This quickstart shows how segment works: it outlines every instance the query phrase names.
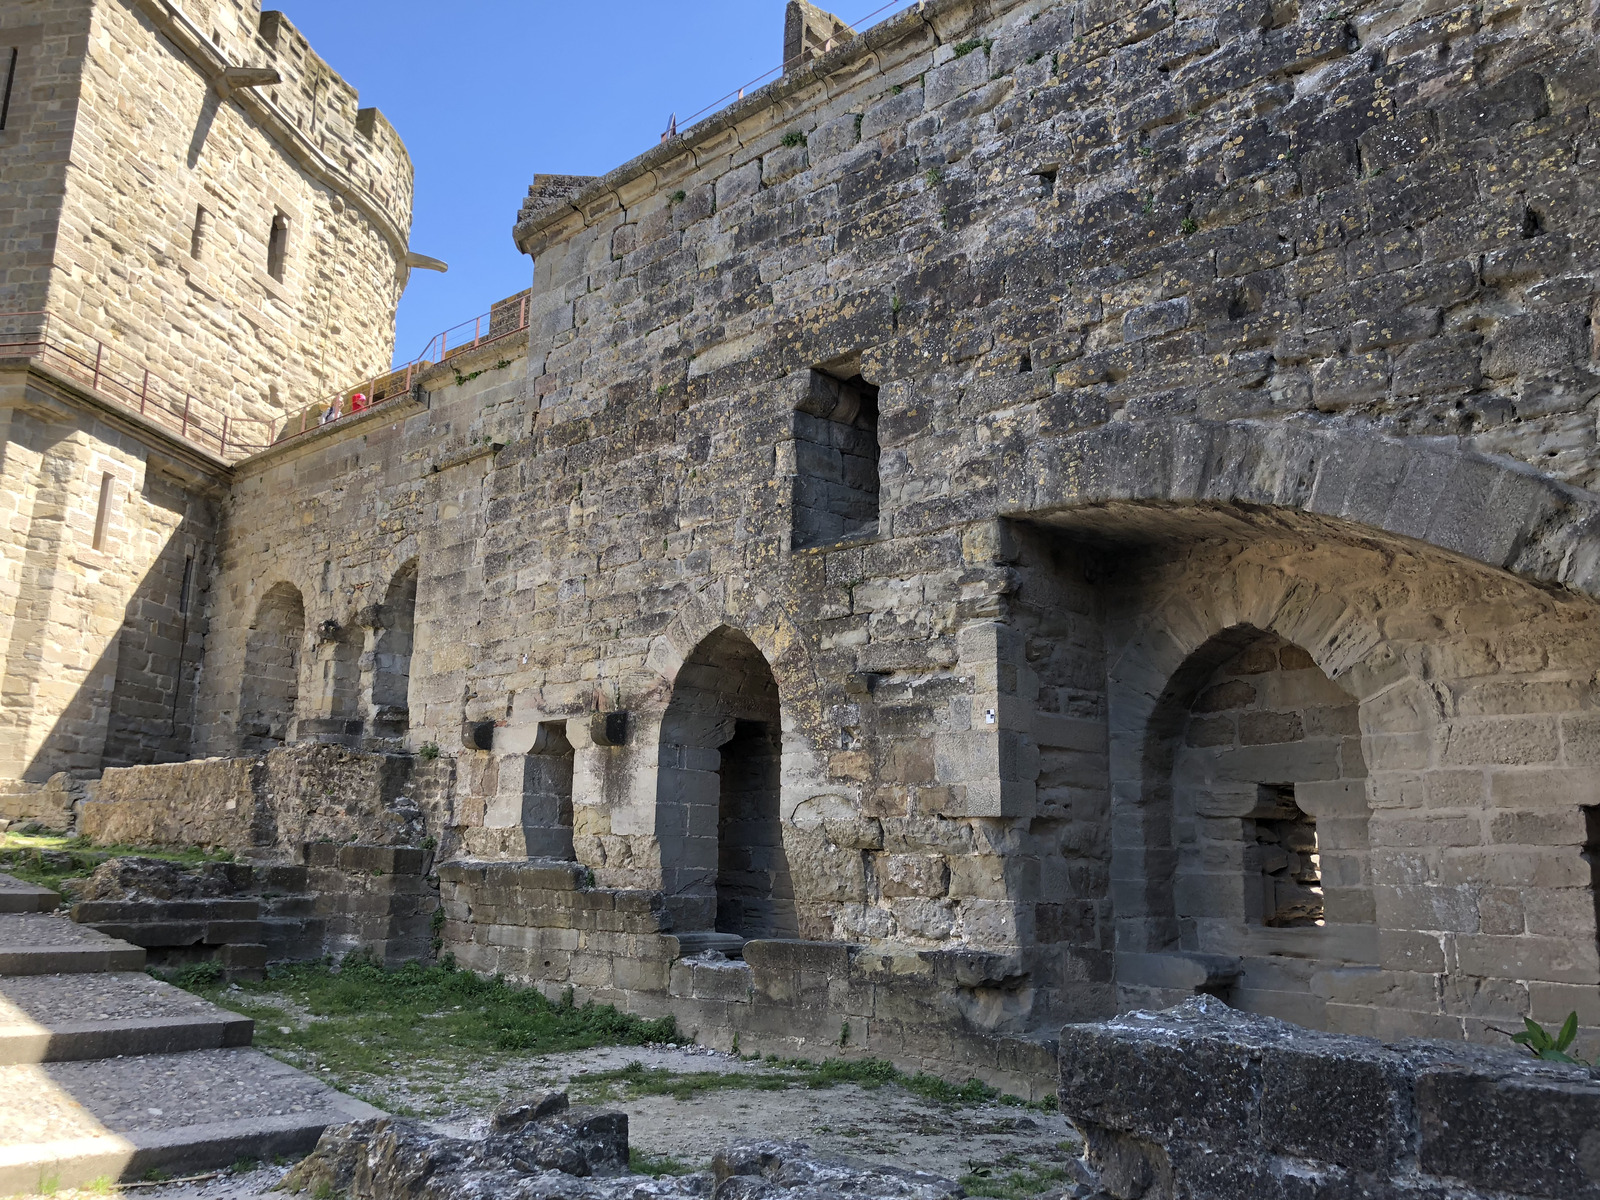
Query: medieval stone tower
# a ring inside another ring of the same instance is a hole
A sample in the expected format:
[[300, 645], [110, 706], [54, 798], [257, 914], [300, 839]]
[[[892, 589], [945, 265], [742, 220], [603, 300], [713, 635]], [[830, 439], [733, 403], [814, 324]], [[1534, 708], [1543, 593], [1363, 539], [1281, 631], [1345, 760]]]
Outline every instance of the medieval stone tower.
[[389, 367], [397, 302], [407, 279], [413, 172], [404, 146], [379, 111], [366, 107], [281, 13], [260, 11], [259, 0], [8, 0], [0, 6], [0, 501], [0, 792], [110, 765], [185, 758], [203, 630], [199, 611], [228, 464], [282, 436], [286, 422], [340, 387]]

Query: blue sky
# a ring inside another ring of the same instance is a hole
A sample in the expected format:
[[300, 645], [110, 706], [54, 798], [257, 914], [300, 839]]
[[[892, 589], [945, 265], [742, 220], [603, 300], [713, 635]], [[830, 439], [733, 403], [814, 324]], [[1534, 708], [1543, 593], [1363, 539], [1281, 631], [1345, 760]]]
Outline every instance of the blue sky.
[[[417, 193], [411, 248], [449, 262], [449, 274], [415, 271], [400, 308], [396, 360], [414, 358], [436, 332], [486, 311], [492, 301], [528, 286], [532, 264], [513, 247], [509, 229], [534, 173], [602, 174], [656, 144], [673, 111], [682, 119], [776, 66], [781, 59], [784, 0], [695, 0], [689, 3], [631, 0], [560, 4], [529, 0], [268, 0], [264, 7], [280, 7], [328, 62], [359, 90], [362, 103], [381, 108], [406, 141], [416, 169]], [[857, 22], [885, 0], [840, 0], [832, 9], [847, 22]], [[895, 0], [870, 25], [915, 2]]]

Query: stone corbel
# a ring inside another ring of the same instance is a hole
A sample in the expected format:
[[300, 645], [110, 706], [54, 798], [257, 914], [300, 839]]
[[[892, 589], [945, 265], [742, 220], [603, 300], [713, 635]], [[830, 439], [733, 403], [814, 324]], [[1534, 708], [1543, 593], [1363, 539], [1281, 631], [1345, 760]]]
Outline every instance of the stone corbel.
[[282, 76], [276, 69], [268, 67], [226, 66], [213, 80], [213, 86], [220, 98], [226, 101], [238, 90], [276, 85], [282, 83]]

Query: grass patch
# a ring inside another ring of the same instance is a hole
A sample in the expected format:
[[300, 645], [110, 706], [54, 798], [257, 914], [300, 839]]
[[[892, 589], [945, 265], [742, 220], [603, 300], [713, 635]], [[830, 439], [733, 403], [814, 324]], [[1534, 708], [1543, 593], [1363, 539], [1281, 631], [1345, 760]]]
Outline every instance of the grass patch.
[[570, 1090], [581, 1093], [585, 1100], [613, 1100], [668, 1095], [680, 1101], [687, 1101], [709, 1092], [732, 1090], [784, 1091], [799, 1081], [794, 1076], [775, 1072], [757, 1072], [743, 1073], [711, 1072], [676, 1073], [666, 1068], [648, 1068], [636, 1061], [616, 1070], [582, 1073], [571, 1081]]
[[273, 968], [266, 980], [223, 987], [219, 979], [174, 976], [172, 981], [223, 1006], [256, 1018], [255, 1044], [301, 1066], [324, 1072], [329, 1081], [348, 1090], [427, 1063], [457, 1064], [474, 1054], [551, 1053], [609, 1045], [637, 1045], [679, 1041], [673, 1018], [648, 1021], [607, 1006], [550, 1000], [534, 989], [514, 987], [501, 979], [483, 979], [450, 963], [428, 966], [411, 962], [391, 971], [368, 959], [351, 956], [336, 973], [326, 962]]
[[969, 1163], [969, 1170], [958, 1181], [968, 1196], [995, 1198], [999, 1200], [1029, 1200], [1043, 1192], [1053, 1191], [1055, 1186], [1069, 1178], [1069, 1172], [1062, 1167], [1022, 1161], [1017, 1154], [1008, 1154], [993, 1164]]
[[656, 1156], [635, 1148], [630, 1148], [629, 1157], [629, 1168], [639, 1174], [659, 1177], [665, 1175], [680, 1176], [694, 1173], [704, 1168], [667, 1156]]
[[1031, 1104], [972, 1078], [960, 1085], [920, 1072], [909, 1075], [882, 1059], [829, 1059], [818, 1063], [807, 1060], [768, 1057], [760, 1070], [740, 1072], [708, 1072], [676, 1073], [666, 1068], [650, 1068], [636, 1061], [618, 1069], [581, 1074], [573, 1079], [570, 1087], [587, 1101], [628, 1100], [665, 1094], [684, 1102], [709, 1092], [737, 1090], [774, 1091], [796, 1088], [824, 1089], [848, 1083], [870, 1089], [893, 1083], [916, 1095], [941, 1104], [974, 1106], [997, 1101], [1021, 1107], [1046, 1108], [1045, 1103]]
[[87, 877], [109, 858], [135, 856], [154, 858], [192, 866], [214, 861], [230, 861], [232, 851], [210, 851], [195, 849], [174, 850], [124, 845], [96, 845], [86, 838], [50, 833], [29, 834], [8, 831], [0, 835], [0, 870], [28, 883], [49, 888], [65, 895], [61, 886], [68, 880]]

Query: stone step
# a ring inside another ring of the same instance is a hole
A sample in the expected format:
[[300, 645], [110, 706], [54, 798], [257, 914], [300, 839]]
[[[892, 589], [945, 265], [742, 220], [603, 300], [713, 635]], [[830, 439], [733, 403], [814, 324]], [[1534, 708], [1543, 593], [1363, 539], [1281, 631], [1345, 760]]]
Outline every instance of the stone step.
[[116, 971], [135, 971], [143, 969], [146, 957], [144, 949], [110, 937], [92, 928], [75, 924], [63, 913], [0, 913], [0, 976], [11, 976]]
[[253, 866], [251, 888], [258, 892], [291, 893], [303, 893], [308, 886], [308, 870], [303, 864], [259, 863]]
[[0, 978], [0, 1066], [45, 1062], [72, 1061], [124, 1055], [164, 1055], [196, 1050], [249, 1046], [253, 1035], [253, 1020], [219, 1008], [194, 995], [140, 973], [116, 972], [103, 974], [43, 975]]
[[110, 937], [147, 948], [204, 946], [211, 947], [240, 943], [260, 943], [262, 936], [261, 922], [251, 920], [133, 921], [92, 922], [89, 926]]
[[97, 925], [109, 923], [160, 923], [230, 921], [253, 921], [259, 916], [260, 905], [254, 898], [211, 898], [196, 900], [154, 900], [86, 901], [74, 904], [71, 909], [72, 919], [82, 924]]
[[0, 913], [48, 912], [56, 909], [61, 903], [61, 896], [53, 890], [24, 882], [8, 874], [0, 873]]
[[325, 1127], [381, 1115], [378, 1109], [331, 1089], [309, 1075], [250, 1049], [219, 1049], [177, 1054], [0, 1067], [0, 1195], [80, 1187], [99, 1179], [133, 1181], [156, 1169], [177, 1175], [224, 1166], [246, 1157], [261, 1160], [308, 1153]]

